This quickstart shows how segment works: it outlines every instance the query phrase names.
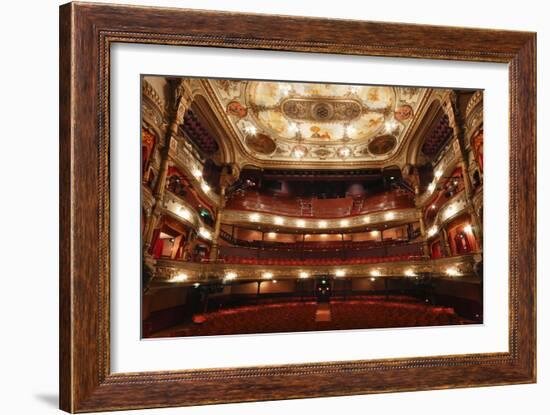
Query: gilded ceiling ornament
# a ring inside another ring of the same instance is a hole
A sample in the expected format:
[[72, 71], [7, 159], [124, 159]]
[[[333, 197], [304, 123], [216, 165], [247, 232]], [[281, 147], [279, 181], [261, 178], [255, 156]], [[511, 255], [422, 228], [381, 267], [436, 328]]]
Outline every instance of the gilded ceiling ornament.
[[316, 149], [313, 151], [313, 155], [321, 159], [324, 159], [332, 155], [334, 153], [328, 149], [324, 147], [319, 147], [321, 148]]
[[240, 119], [246, 116], [248, 112], [247, 108], [241, 104], [237, 101], [231, 101], [227, 106], [227, 113], [231, 115], [235, 116]]
[[281, 107], [282, 113], [287, 117], [294, 120], [305, 121], [328, 122], [348, 122], [357, 118], [361, 115], [362, 107], [360, 103], [354, 100], [347, 99], [343, 100], [337, 98], [323, 97], [314, 99], [294, 98], [290, 98], [282, 102]]
[[248, 147], [257, 152], [265, 155], [269, 155], [273, 153], [277, 146], [273, 139], [267, 135], [260, 133], [254, 135], [249, 135], [246, 139], [246, 143]]
[[413, 110], [411, 106], [409, 105], [402, 105], [397, 107], [394, 113], [394, 116], [396, 120], [400, 121], [404, 121], [410, 119], [413, 115]]
[[392, 151], [395, 147], [397, 143], [397, 139], [392, 135], [383, 135], [375, 138], [368, 144], [368, 149], [370, 153], [377, 156], [386, 154]]
[[[428, 90], [424, 88], [308, 83], [268, 81], [251, 81], [211, 80], [210, 84], [221, 105], [229, 123], [236, 127], [236, 138], [242, 143], [244, 151], [254, 158], [277, 163], [284, 162], [296, 163], [304, 157], [338, 163], [344, 158], [353, 158], [353, 161], [384, 162], [395, 156], [395, 150], [401, 147], [401, 140], [406, 135], [409, 126]], [[374, 153], [367, 148], [374, 138], [384, 135], [392, 135], [382, 143], [378, 140], [372, 146]], [[255, 139], [251, 137], [261, 134], [266, 137]]]

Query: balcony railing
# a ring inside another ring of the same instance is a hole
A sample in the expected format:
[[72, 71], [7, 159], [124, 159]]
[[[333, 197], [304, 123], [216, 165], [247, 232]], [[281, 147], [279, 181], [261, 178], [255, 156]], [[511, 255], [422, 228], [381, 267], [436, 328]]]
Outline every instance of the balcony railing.
[[298, 246], [286, 248], [272, 248], [268, 249], [224, 246], [220, 247], [220, 256], [229, 262], [238, 263], [247, 263], [247, 260], [255, 261], [259, 263], [279, 262], [284, 265], [294, 263], [298, 266], [300, 262], [322, 263], [328, 261], [337, 261], [343, 263], [352, 263], [362, 261], [366, 263], [370, 260], [378, 262], [403, 260], [422, 256], [422, 247], [420, 243], [409, 244], [405, 243], [381, 246], [374, 246], [363, 243], [346, 243], [345, 247], [335, 248], [323, 247], [320, 243], [316, 246]]
[[305, 274], [309, 278], [328, 275], [340, 278], [368, 277], [372, 278], [401, 277], [413, 278], [422, 275], [429, 275], [436, 278], [463, 279], [479, 279], [474, 273], [475, 255], [463, 255], [430, 260], [422, 258], [397, 261], [383, 261], [366, 264], [315, 264], [311, 265], [303, 264], [296, 265], [230, 264], [220, 261], [202, 264], [163, 259], [157, 260], [155, 277], [152, 283], [159, 286], [168, 285], [189, 285], [214, 281], [224, 281], [224, 277], [230, 272], [234, 273], [235, 281], [244, 280], [260, 280], [266, 278], [266, 272], [270, 273], [269, 277], [279, 279], [291, 279], [304, 278]]
[[397, 189], [382, 194], [360, 198], [347, 197], [328, 199], [320, 199], [312, 197], [304, 198], [266, 195], [251, 191], [244, 192], [240, 195], [235, 195], [226, 205], [227, 209], [235, 210], [256, 211], [279, 215], [314, 218], [339, 218], [357, 215], [362, 215], [374, 212], [397, 209], [414, 208], [414, 199], [410, 193], [402, 189]]
[[255, 223], [259, 225], [265, 225], [279, 229], [300, 230], [311, 232], [319, 232], [324, 229], [348, 231], [355, 229], [363, 229], [367, 226], [379, 224], [394, 224], [414, 222], [418, 220], [418, 212], [416, 208], [407, 208], [403, 209], [387, 210], [335, 219], [309, 218], [303, 218], [299, 216], [286, 216], [278, 215], [262, 212], [253, 212], [242, 210], [225, 209], [222, 220], [224, 224], [238, 225]]
[[429, 188], [417, 197], [416, 206], [423, 206], [430, 201], [434, 194], [434, 189], [438, 186], [439, 181], [446, 180], [445, 178], [456, 165], [460, 158], [460, 151], [458, 141], [452, 139], [450, 142], [440, 154], [440, 158], [435, 165], [434, 172], [440, 171], [442, 175], [440, 179], [435, 178], [432, 183], [433, 187]]
[[213, 191], [204, 181], [198, 173], [203, 171], [204, 162], [192, 147], [191, 145], [179, 139], [175, 157], [175, 160], [179, 168], [183, 171], [198, 193], [208, 201], [211, 206], [219, 206], [220, 202], [220, 196]]

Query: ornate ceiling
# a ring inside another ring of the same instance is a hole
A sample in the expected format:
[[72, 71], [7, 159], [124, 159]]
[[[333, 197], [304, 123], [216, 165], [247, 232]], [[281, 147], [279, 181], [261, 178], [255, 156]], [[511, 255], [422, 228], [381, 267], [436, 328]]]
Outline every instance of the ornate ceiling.
[[424, 88], [279, 82], [225, 80], [209, 80], [210, 85], [235, 132], [241, 146], [253, 159], [297, 164], [324, 161], [328, 164], [340, 163], [344, 160], [362, 162], [384, 162], [394, 157], [408, 135], [408, 129], [428, 90]]

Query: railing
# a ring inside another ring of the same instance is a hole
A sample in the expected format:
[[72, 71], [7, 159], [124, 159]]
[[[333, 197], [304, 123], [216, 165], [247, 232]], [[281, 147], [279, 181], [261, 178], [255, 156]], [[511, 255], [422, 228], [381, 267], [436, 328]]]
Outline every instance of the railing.
[[[346, 264], [339, 262], [331, 264], [313, 264], [299, 263], [287, 265], [270, 264], [268, 269], [264, 264], [230, 264], [222, 260], [211, 263], [203, 264], [163, 259], [156, 261], [156, 270], [153, 284], [161, 286], [166, 284], [173, 285], [190, 284], [221, 280], [228, 271], [234, 272], [237, 276], [237, 280], [260, 280], [265, 277], [265, 271], [271, 272], [273, 278], [282, 279], [297, 279], [306, 271], [309, 276], [322, 275], [336, 275], [337, 270], [345, 270], [345, 278], [372, 276], [372, 272], [376, 270], [376, 277], [409, 276], [411, 271], [417, 275], [426, 273], [436, 277], [453, 279], [479, 281], [474, 273], [475, 255], [470, 254], [460, 256], [448, 257], [437, 259], [415, 258], [404, 260], [396, 260], [392, 258], [381, 258], [378, 262], [362, 263], [354, 262]], [[454, 275], [449, 275], [449, 269], [455, 271]], [[186, 274], [186, 278], [181, 278], [182, 273]]]
[[179, 196], [167, 191], [164, 198], [164, 204], [166, 211], [183, 223], [190, 225], [193, 229], [205, 229], [211, 234], [213, 231], [211, 223], [206, 223], [196, 210], [195, 206], [194, 206]]
[[[443, 178], [446, 177], [450, 170], [454, 168], [459, 159], [460, 151], [458, 141], [453, 139], [446, 146], [440, 154], [440, 157], [435, 164], [434, 171], [439, 171], [443, 174], [439, 180], [434, 179], [433, 183], [434, 189], [440, 180], [447, 180]], [[433, 190], [428, 189], [417, 197], [416, 206], [423, 206], [430, 201], [433, 196]]]
[[404, 243], [392, 245], [368, 247], [361, 243], [355, 245], [347, 243], [345, 247], [337, 248], [303, 247], [268, 249], [224, 246], [220, 247], [220, 256], [224, 258], [230, 258], [234, 261], [241, 259], [249, 259], [264, 260], [275, 259], [305, 261], [308, 260], [320, 260], [330, 258], [344, 260], [348, 260], [364, 258], [378, 258], [382, 259], [392, 257], [422, 256], [422, 246], [419, 242], [410, 244]]
[[303, 198], [296, 198], [281, 196], [270, 196], [251, 191], [247, 191], [235, 196], [227, 203], [226, 208], [233, 210], [258, 211], [268, 213], [299, 217], [330, 218], [337, 218], [363, 214], [379, 211], [410, 208], [414, 207], [414, 199], [408, 191], [397, 189], [383, 194], [365, 197], [359, 204], [357, 199], [350, 197], [331, 199]]
[[193, 183], [194, 187], [205, 199], [209, 201], [211, 206], [219, 206], [220, 200], [220, 196], [211, 189], [207, 191], [205, 189], [204, 182], [201, 177], [195, 177], [196, 172], [202, 172], [203, 170], [204, 162], [188, 142], [187, 144], [184, 140], [178, 140], [178, 144], [175, 159], [178, 166], [180, 168], [184, 171], [187, 179]]
[[439, 227], [450, 219], [456, 216], [466, 210], [467, 206], [466, 192], [463, 190], [457, 194], [453, 197], [441, 205], [431, 225], [432, 226]]
[[377, 224], [388, 224], [391, 222], [395, 225], [399, 223], [410, 223], [418, 220], [418, 208], [410, 208], [378, 211], [370, 213], [339, 218], [326, 219], [296, 216], [281, 216], [269, 213], [259, 212], [252, 213], [246, 210], [237, 210], [225, 208], [223, 215], [223, 223], [230, 225], [248, 225], [252, 222], [260, 224], [272, 225], [279, 229], [288, 229], [299, 230], [305, 233], [310, 230], [314, 230], [318, 232], [320, 229], [350, 231], [354, 229], [364, 230], [366, 224], [373, 226]]

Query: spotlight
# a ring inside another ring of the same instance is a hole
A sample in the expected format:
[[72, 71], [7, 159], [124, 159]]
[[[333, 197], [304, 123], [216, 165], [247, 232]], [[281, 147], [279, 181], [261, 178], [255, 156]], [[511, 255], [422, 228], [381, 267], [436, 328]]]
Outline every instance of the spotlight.
[[299, 273], [299, 277], [302, 279], [308, 278], [309, 276], [310, 275], [306, 272], [303, 272], [303, 271]]

